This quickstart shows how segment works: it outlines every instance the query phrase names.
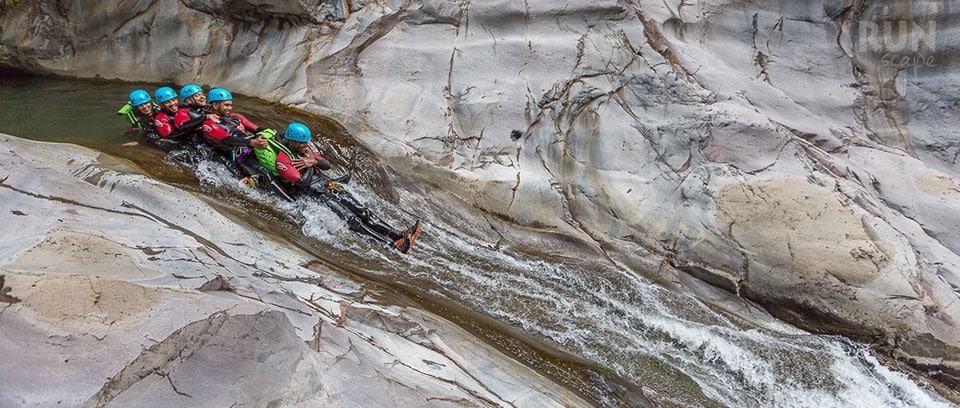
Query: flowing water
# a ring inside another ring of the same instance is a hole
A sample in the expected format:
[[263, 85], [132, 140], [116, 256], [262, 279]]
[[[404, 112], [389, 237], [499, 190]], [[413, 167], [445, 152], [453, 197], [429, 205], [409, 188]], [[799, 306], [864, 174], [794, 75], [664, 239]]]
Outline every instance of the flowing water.
[[953, 406], [904, 374], [886, 367], [868, 347], [840, 337], [809, 334], [779, 323], [756, 325], [726, 314], [685, 293], [653, 284], [639, 273], [600, 259], [592, 260], [507, 252], [472, 237], [466, 224], [484, 224], [486, 215], [459, 204], [427, 186], [417, 186], [385, 169], [335, 123], [238, 95], [235, 108], [262, 126], [281, 127], [291, 120], [303, 121], [321, 136], [321, 146], [336, 167], [355, 174], [350, 189], [376, 213], [399, 228], [422, 216], [427, 224], [412, 256], [403, 256], [358, 238], [326, 207], [309, 199], [292, 205], [242, 187], [217, 165], [201, 165], [197, 176], [147, 144], [122, 148], [131, 136], [125, 133], [127, 126], [115, 112], [134, 88], [153, 90], [159, 85], [33, 77], [0, 72], [0, 132], [37, 140], [77, 143], [128, 159], [153, 176], [182, 187], [243, 205], [268, 234], [296, 235], [295, 243], [309, 249], [324, 264], [384, 288], [395, 302], [411, 302], [446, 317], [514, 357], [575, 390], [599, 406], [634, 406], [638, 389], [659, 406], [796, 407], [943, 407]]

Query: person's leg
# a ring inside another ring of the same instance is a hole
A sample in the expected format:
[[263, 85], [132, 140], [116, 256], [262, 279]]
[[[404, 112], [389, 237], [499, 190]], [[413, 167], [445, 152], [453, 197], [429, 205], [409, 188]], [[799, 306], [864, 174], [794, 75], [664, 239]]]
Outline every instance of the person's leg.
[[340, 193], [334, 193], [334, 199], [350, 210], [354, 214], [355, 214], [364, 225], [380, 234], [390, 238], [392, 242], [402, 238], [406, 235], [401, 231], [392, 227], [374, 215], [366, 208], [359, 204], [353, 196], [348, 193], [342, 192]]
[[316, 188], [317, 186], [311, 186], [311, 191], [319, 195], [326, 205], [341, 218], [347, 221], [348, 225], [352, 230], [366, 235], [385, 244], [392, 246], [401, 252], [408, 253], [421, 230], [423, 223], [419, 220], [407, 230], [401, 231], [392, 227], [374, 215], [367, 209], [357, 202], [355, 198], [346, 191], [323, 188]]
[[323, 199], [324, 203], [338, 216], [346, 221], [350, 229], [354, 231], [362, 234], [378, 242], [389, 244], [393, 242], [382, 234], [366, 226], [355, 213], [332, 195], [326, 195]]
[[290, 195], [258, 160], [255, 154], [251, 153], [241, 155], [237, 160], [240, 166], [248, 176], [257, 178], [257, 186], [264, 186], [279, 197], [291, 202], [295, 200]]

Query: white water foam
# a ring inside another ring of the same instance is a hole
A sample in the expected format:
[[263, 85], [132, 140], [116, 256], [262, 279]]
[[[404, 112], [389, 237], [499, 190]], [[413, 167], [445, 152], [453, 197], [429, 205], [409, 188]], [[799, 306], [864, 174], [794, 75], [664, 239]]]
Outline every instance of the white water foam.
[[[630, 272], [605, 267], [601, 270], [583, 270], [576, 266], [539, 260], [525, 260], [470, 242], [456, 233], [456, 226], [427, 224], [413, 256], [402, 255], [362, 239], [320, 201], [303, 198], [288, 209], [300, 218], [304, 235], [335, 248], [375, 261], [380, 269], [365, 272], [397, 276], [410, 284], [426, 281], [425, 291], [453, 299], [601, 364], [638, 383], [645, 382], [644, 372], [654, 370], [644, 362], [656, 360], [690, 377], [708, 398], [728, 407], [950, 407], [949, 403], [921, 388], [904, 375], [884, 367], [871, 354], [869, 348], [838, 337], [780, 333], [757, 329], [745, 329], [727, 317], [688, 295], [660, 288]], [[406, 213], [384, 201], [363, 186], [349, 186], [359, 201], [393, 225], [401, 222]], [[246, 191], [223, 170], [203, 181], [261, 200], [272, 200], [258, 192]], [[656, 399], [682, 405], [697, 405], [696, 398], [675, 394], [670, 389], [646, 387]]]
[[[465, 303], [493, 317], [515, 325], [592, 360], [642, 384], [645, 378], [637, 373], [652, 369], [643, 363], [654, 359], [691, 377], [710, 399], [730, 407], [951, 407], [950, 403], [915, 384], [907, 376], [884, 367], [871, 353], [869, 347], [839, 337], [771, 332], [760, 328], [744, 329], [741, 325], [689, 295], [666, 290], [628, 272], [608, 268], [602, 271], [582, 270], [575, 266], [538, 260], [523, 260], [488, 248], [477, 246], [456, 235], [452, 226], [430, 228], [431, 243], [418, 246], [418, 257], [409, 261], [419, 267], [409, 276], [427, 280], [440, 288], [443, 295]], [[694, 400], [673, 396], [659, 389], [663, 399], [695, 405]]]

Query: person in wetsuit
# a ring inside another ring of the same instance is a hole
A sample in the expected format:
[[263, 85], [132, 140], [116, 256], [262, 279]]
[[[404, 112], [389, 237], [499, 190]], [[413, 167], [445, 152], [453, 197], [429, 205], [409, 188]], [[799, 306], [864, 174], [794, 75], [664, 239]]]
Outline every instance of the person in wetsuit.
[[195, 84], [188, 84], [180, 89], [180, 97], [185, 105], [178, 110], [173, 120], [173, 124], [176, 131], [182, 133], [184, 138], [196, 142], [200, 142], [203, 140], [201, 126], [205, 120], [210, 120], [218, 124], [220, 118], [207, 103], [207, 99], [205, 94], [200, 86]]
[[229, 157], [241, 170], [247, 177], [248, 184], [256, 188], [264, 186], [280, 197], [293, 202], [292, 197], [279, 185], [270, 173], [258, 160], [254, 152], [253, 148], [264, 148], [268, 146], [267, 138], [255, 134], [260, 131], [264, 130], [240, 114], [232, 112], [233, 106], [232, 94], [228, 90], [221, 88], [210, 89], [208, 100], [213, 111], [219, 118], [206, 118], [202, 123], [201, 129], [205, 141], [209, 143], [225, 157]]
[[180, 109], [176, 91], [169, 87], [161, 87], [155, 91], [154, 95], [157, 102], [160, 103], [161, 109], [154, 117], [153, 125], [159, 137], [155, 142], [161, 150], [168, 151], [181, 147], [182, 138], [182, 134], [175, 132], [174, 122], [174, 118]]
[[139, 132], [154, 133], [155, 129], [153, 125], [155, 115], [157, 114], [157, 108], [154, 104], [150, 95], [147, 91], [140, 89], [132, 91], [129, 95], [128, 101], [117, 113], [132, 123], [128, 133]]
[[294, 122], [283, 131], [268, 139], [268, 147], [256, 149], [257, 157], [267, 169], [291, 185], [291, 190], [299, 194], [310, 194], [318, 197], [337, 215], [347, 221], [350, 229], [365, 235], [376, 241], [389, 245], [404, 253], [409, 252], [422, 227], [422, 222], [418, 219], [415, 224], [403, 232], [392, 227], [374, 215], [343, 188], [341, 184], [330, 179], [321, 171], [332, 168], [328, 161], [311, 148], [312, 134], [307, 126]]

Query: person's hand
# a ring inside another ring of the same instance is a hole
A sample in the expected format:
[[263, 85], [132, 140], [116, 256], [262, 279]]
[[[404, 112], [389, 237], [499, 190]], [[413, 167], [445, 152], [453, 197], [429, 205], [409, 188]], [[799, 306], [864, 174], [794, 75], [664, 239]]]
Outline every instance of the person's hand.
[[217, 114], [207, 114], [206, 117], [206, 119], [214, 122], [215, 123], [220, 123], [220, 116]]
[[299, 170], [302, 170], [307, 168], [312, 167], [317, 164], [318, 161], [313, 157], [309, 156], [305, 156], [302, 158], [295, 159], [290, 162]]
[[267, 140], [261, 136], [257, 136], [257, 137], [250, 140], [250, 146], [256, 148], [265, 148], [269, 145]]

